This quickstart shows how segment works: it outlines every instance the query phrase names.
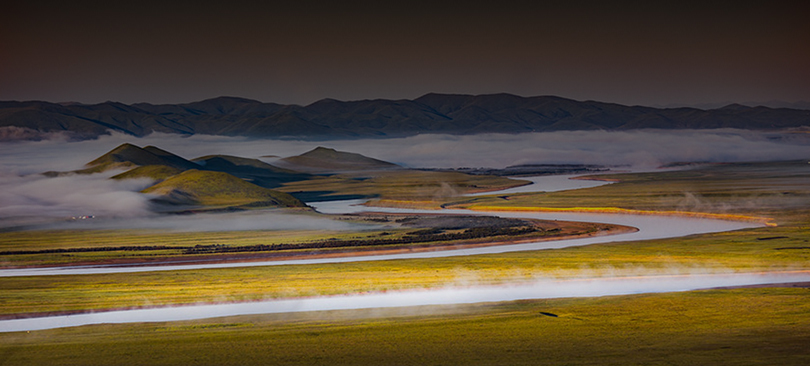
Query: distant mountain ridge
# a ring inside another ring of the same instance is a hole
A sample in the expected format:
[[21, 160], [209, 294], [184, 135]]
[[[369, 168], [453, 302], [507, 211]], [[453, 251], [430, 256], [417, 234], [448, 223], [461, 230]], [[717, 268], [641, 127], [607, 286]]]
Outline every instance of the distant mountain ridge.
[[[431, 93], [413, 100], [375, 100], [343, 101], [324, 99], [306, 106], [276, 104], [235, 97], [221, 97], [191, 103], [154, 105], [148, 103], [126, 104], [111, 102], [90, 105], [69, 103], [61, 104], [38, 101], [17, 102], [9, 101], [0, 102], [0, 128], [21, 128], [42, 133], [66, 131], [78, 138], [92, 138], [113, 130], [136, 136], [144, 136], [152, 132], [283, 138], [289, 137], [332, 138], [398, 137], [429, 133], [463, 134], [545, 132], [565, 130], [628, 130], [652, 128], [661, 129], [698, 129], [731, 128], [763, 130], [810, 126], [810, 110], [782, 108], [750, 107], [738, 104], [715, 109], [642, 107], [590, 101], [579, 101], [553, 96], [523, 97], [509, 94], [465, 95]], [[29, 136], [14, 129], [16, 135]]]

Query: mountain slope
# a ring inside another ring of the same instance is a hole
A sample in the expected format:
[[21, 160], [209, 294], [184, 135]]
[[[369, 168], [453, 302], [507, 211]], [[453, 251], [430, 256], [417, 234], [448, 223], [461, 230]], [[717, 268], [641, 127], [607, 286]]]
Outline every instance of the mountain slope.
[[166, 203], [223, 206], [281, 207], [307, 207], [302, 202], [288, 194], [263, 188], [226, 173], [220, 172], [189, 170], [168, 178], [142, 191], [144, 193], [151, 194], [157, 196], [156, 200]]
[[164, 165], [147, 165], [145, 166], [140, 166], [129, 170], [123, 173], [115, 175], [110, 179], [121, 180], [127, 179], [148, 178], [157, 181], [162, 181], [172, 176], [182, 173], [182, 170]]
[[397, 169], [402, 167], [395, 164], [353, 153], [338, 151], [334, 149], [322, 147], [318, 147], [310, 151], [300, 155], [281, 159], [284, 164], [289, 167], [296, 170], [317, 173], [353, 171], [376, 170]]
[[78, 171], [76, 173], [92, 173], [105, 171], [111, 169], [141, 166], [156, 165], [161, 165], [180, 170], [185, 170], [199, 168], [199, 165], [166, 151], [153, 146], [149, 146], [142, 148], [129, 143], [125, 143], [85, 165], [86, 169]]
[[268, 164], [256, 159], [251, 159], [225, 155], [210, 155], [191, 160], [200, 165], [199, 169], [204, 170], [224, 172], [249, 181], [252, 183], [265, 188], [274, 188], [288, 182], [304, 180], [310, 178], [309, 174], [281, 168]]

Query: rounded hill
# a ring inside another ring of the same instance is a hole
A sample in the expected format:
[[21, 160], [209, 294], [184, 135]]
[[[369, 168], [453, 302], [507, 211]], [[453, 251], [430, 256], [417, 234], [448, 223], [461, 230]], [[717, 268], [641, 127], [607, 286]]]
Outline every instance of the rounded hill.
[[260, 187], [229, 174], [220, 172], [193, 170], [188, 170], [167, 179], [142, 191], [144, 193], [158, 195], [157, 201], [176, 204], [192, 204], [218, 206], [244, 206], [267, 207], [307, 207], [304, 203], [288, 194]]
[[282, 159], [283, 163], [287, 164], [295, 169], [310, 172], [327, 172], [350, 171], [377, 170], [394, 169], [402, 168], [395, 164], [365, 156], [360, 154], [338, 151], [334, 149], [322, 147], [318, 147], [310, 151], [300, 155]]

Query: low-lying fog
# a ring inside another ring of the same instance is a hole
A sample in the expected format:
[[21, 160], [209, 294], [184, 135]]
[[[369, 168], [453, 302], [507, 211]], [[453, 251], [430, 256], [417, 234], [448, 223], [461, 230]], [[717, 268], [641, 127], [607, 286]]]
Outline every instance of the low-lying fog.
[[[136, 192], [148, 185], [147, 181], [138, 180], [119, 182], [106, 179], [111, 174], [49, 178], [36, 174], [47, 171], [68, 171], [78, 169], [88, 162], [125, 142], [143, 146], [154, 145], [189, 159], [212, 154], [225, 154], [251, 158], [260, 158], [272, 164], [273, 159], [265, 156], [289, 156], [301, 154], [319, 145], [357, 153], [411, 167], [436, 167], [440, 168], [477, 167], [503, 168], [507, 166], [532, 163], [626, 165], [647, 169], [668, 163], [686, 161], [727, 162], [805, 159], [810, 155], [810, 134], [770, 133], [725, 129], [721, 130], [687, 130], [675, 131], [653, 130], [619, 132], [585, 131], [521, 134], [490, 134], [459, 136], [445, 135], [421, 135], [407, 138], [316, 141], [255, 139], [251, 138], [197, 135], [183, 138], [176, 135], [157, 133], [141, 138], [115, 133], [95, 140], [73, 141], [57, 138], [48, 140], [7, 142], [0, 143], [0, 223], [0, 228], [43, 219], [88, 215], [123, 218], [150, 217], [147, 197]], [[284, 228], [284, 219], [273, 220], [275, 228]]]
[[810, 274], [803, 271], [752, 274], [741, 273], [654, 275], [638, 277], [588, 278], [565, 280], [542, 279], [529, 283], [499, 286], [472, 286], [427, 290], [413, 290], [382, 293], [274, 300], [267, 301], [153, 308], [80, 314], [75, 315], [6, 320], [0, 320], [0, 332], [29, 331], [106, 323], [158, 322], [188, 320], [244, 315], [320, 311], [366, 309], [366, 313], [356, 313], [360, 316], [374, 316], [376, 308], [398, 308], [403, 316], [426, 315], [432, 313], [430, 308], [411, 308], [415, 306], [468, 304], [472, 303], [572, 297], [586, 297], [684, 291], [724, 286], [742, 286], [772, 283], [804, 282], [810, 280]]
[[316, 141], [256, 139], [252, 138], [198, 135], [182, 138], [177, 135], [157, 133], [141, 138], [116, 133], [93, 140], [70, 142], [60, 139], [0, 143], [0, 171], [21, 174], [39, 173], [50, 170], [74, 170], [126, 141], [141, 146], [154, 145], [189, 159], [212, 154], [225, 154], [251, 158], [273, 155], [283, 157], [301, 154], [319, 145], [356, 153], [416, 168], [488, 167], [499, 168], [514, 165], [538, 163], [547, 164], [577, 164], [632, 165], [638, 167], [656, 167], [662, 164], [689, 161], [720, 162], [762, 161], [806, 159], [810, 150], [810, 134], [798, 133], [774, 133], [729, 129], [711, 130], [647, 130], [616, 132], [598, 131], [566, 131], [550, 133], [455, 135], [420, 135], [406, 138]]

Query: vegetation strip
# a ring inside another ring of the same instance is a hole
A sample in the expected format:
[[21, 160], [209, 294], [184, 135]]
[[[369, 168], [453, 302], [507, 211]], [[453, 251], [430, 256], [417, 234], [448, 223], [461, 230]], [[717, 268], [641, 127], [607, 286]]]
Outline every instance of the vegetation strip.
[[527, 212], [569, 212], [592, 213], [615, 214], [649, 215], [672, 216], [678, 216], [736, 221], [761, 223], [768, 226], [778, 226], [774, 223], [772, 218], [730, 214], [723, 214], [696, 212], [680, 211], [667, 211], [645, 210], [628, 209], [612, 207], [569, 207], [565, 208], [543, 207], [529, 207], [511, 206], [507, 207], [499, 206], [473, 206], [466, 209], [477, 211], [504, 211]]
[[370, 365], [412, 364], [429, 365], [536, 365], [541, 364], [596, 365], [688, 364], [764, 365], [808, 365], [807, 341], [810, 337], [810, 292], [801, 288], [758, 288], [589, 298], [518, 301], [504, 303], [363, 310], [241, 316], [193, 321], [97, 325], [73, 328], [0, 334], [0, 354], [4, 363], [16, 365], [81, 365], [85, 366], [117, 364], [168, 365], [184, 364], [213, 365]]
[[91, 247], [69, 248], [60, 248], [33, 250], [0, 251], [0, 256], [5, 255], [18, 255], [41, 254], [71, 253], [94, 252], [121, 251], [146, 251], [169, 250], [192, 248], [192, 247], [163, 246], [163, 245], [156, 246], [126, 246], [104, 247]]

